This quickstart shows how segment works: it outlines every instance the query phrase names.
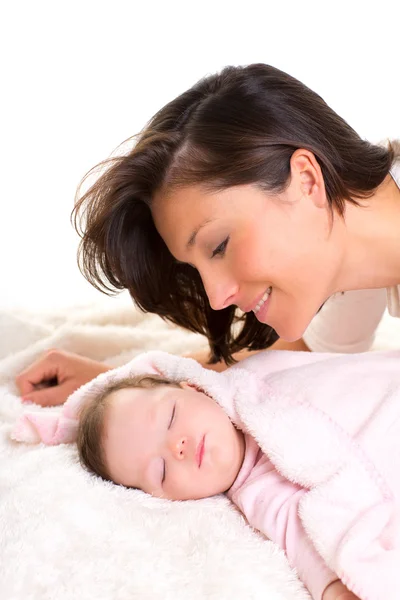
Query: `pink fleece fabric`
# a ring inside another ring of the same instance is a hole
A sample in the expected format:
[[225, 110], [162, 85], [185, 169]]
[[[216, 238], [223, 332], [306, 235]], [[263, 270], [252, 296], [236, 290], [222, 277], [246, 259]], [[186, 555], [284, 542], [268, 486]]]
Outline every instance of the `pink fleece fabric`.
[[315, 600], [320, 600], [325, 589], [329, 583], [337, 579], [337, 575], [328, 568], [321, 557], [317, 552], [305, 530], [299, 517], [299, 502], [308, 491], [304, 488], [289, 481], [280, 474], [252, 437], [246, 433], [245, 438], [245, 455], [242, 467], [235, 482], [227, 493], [228, 498], [236, 505], [253, 527], [275, 542], [284, 550], [290, 564], [296, 570], [299, 577], [304, 583]]

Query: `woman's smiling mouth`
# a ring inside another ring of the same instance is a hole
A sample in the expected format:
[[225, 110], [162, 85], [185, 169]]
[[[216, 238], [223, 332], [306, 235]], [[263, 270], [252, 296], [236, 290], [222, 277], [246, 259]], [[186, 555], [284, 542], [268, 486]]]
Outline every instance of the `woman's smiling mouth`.
[[256, 305], [252, 310], [253, 310], [254, 314], [257, 314], [264, 304], [265, 302], [268, 298], [272, 291], [272, 287], [270, 286]]

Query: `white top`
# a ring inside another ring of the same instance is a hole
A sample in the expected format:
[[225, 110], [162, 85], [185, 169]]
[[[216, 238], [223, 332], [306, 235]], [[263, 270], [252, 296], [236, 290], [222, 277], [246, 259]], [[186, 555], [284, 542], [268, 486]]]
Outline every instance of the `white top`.
[[[310, 350], [317, 352], [339, 352], [344, 353], [363, 352], [370, 348], [374, 340], [375, 332], [386, 307], [392, 316], [400, 317], [400, 285], [389, 288], [381, 289], [359, 290], [336, 294], [329, 299], [314, 318], [304, 334], [303, 339]], [[393, 165], [390, 173], [400, 190], [400, 158]]]

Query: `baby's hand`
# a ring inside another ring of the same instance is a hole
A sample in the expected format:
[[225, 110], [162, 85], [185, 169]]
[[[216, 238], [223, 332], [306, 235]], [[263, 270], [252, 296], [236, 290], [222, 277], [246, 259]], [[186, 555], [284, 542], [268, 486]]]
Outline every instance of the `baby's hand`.
[[328, 585], [324, 592], [322, 596], [322, 600], [361, 600], [346, 588], [346, 587], [340, 580], [336, 580]]

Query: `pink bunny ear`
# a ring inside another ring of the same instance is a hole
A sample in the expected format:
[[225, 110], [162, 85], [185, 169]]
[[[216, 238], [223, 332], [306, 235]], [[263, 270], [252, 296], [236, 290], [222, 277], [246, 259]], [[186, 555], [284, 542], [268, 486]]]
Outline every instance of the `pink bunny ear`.
[[56, 445], [62, 443], [69, 443], [75, 440], [77, 431], [78, 421], [69, 419], [61, 414], [38, 412], [33, 412], [24, 414], [17, 423], [15, 428], [11, 434], [12, 439], [19, 442], [36, 443], [42, 442], [48, 445]]
[[36, 412], [26, 412], [17, 422], [15, 427], [10, 436], [14, 441], [30, 443], [43, 443], [49, 445], [55, 445], [63, 443], [70, 443], [76, 440], [79, 418], [79, 409], [88, 398], [101, 394], [103, 390], [111, 384], [130, 376], [145, 374], [161, 374], [154, 364], [160, 354], [159, 352], [149, 352], [140, 355], [125, 365], [103, 373], [74, 392], [67, 400], [60, 411], [46, 412], [46, 409]]

